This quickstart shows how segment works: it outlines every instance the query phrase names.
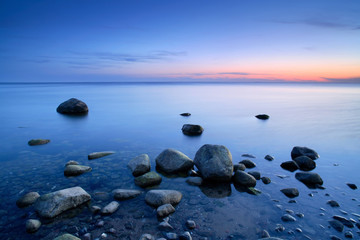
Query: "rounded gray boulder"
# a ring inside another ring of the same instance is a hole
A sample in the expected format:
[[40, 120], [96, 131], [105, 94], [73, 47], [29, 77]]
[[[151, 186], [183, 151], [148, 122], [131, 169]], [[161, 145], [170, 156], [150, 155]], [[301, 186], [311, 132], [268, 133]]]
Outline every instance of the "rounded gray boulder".
[[213, 181], [230, 181], [232, 176], [233, 170], [232, 156], [229, 150], [225, 146], [219, 145], [215, 145], [205, 144], [198, 150], [195, 156], [194, 162], [204, 180]]
[[80, 114], [84, 114], [88, 113], [88, 106], [82, 101], [75, 98], [72, 98], [60, 104], [57, 108], [57, 112], [61, 113], [62, 114], [71, 114], [75, 115]]
[[133, 176], [137, 177], [138, 176], [142, 175], [150, 171], [151, 166], [150, 163], [150, 159], [148, 155], [146, 154], [142, 154], [134, 158], [129, 162], [127, 166], [131, 169]]
[[184, 124], [182, 128], [183, 135], [184, 134], [190, 136], [196, 136], [201, 135], [204, 130], [200, 125], [188, 124]]
[[173, 173], [184, 172], [189, 170], [193, 167], [194, 163], [190, 158], [181, 152], [173, 149], [167, 149], [160, 153], [156, 159], [155, 158], [157, 168], [166, 173]]
[[178, 191], [174, 190], [152, 190], [148, 191], [145, 197], [145, 199], [146, 203], [152, 206], [157, 207], [158, 207], [165, 204], [170, 204], [174, 206], [180, 202], [182, 198], [182, 193]]
[[238, 170], [238, 171], [235, 172], [233, 179], [234, 184], [237, 184], [246, 187], [255, 187], [256, 185], [256, 179], [251, 175], [243, 171]]

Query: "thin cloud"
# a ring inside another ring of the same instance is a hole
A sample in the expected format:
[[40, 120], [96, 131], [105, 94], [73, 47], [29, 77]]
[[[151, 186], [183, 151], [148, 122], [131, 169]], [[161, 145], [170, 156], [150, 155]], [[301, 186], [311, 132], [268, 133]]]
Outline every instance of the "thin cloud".
[[323, 78], [330, 82], [337, 83], [360, 83], [360, 77], [357, 77], [353, 78]]
[[345, 29], [360, 30], [360, 26], [355, 26], [351, 24], [342, 23], [338, 22], [324, 20], [318, 19], [303, 19], [301, 20], [275, 20], [274, 22], [282, 24], [300, 24], [318, 27], [324, 28], [339, 29]]

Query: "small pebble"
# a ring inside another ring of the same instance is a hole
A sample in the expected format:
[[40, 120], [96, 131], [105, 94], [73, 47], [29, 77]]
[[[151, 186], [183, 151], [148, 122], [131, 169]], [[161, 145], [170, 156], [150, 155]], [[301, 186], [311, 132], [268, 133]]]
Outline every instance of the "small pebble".
[[91, 240], [92, 238], [92, 237], [91, 233], [87, 233], [83, 235], [82, 239], [85, 240]]
[[179, 240], [192, 240], [191, 234], [187, 231], [183, 233], [184, 234], [179, 235]]
[[261, 238], [269, 238], [270, 236], [270, 235], [266, 230], [262, 230], [261, 234]]
[[300, 233], [302, 233], [302, 229], [301, 228], [297, 228], [294, 230]]
[[331, 200], [327, 201], [327, 203], [328, 204], [332, 207], [340, 207], [339, 203], [334, 200]]
[[274, 159], [274, 157], [270, 155], [266, 155], [264, 158], [269, 161], [275, 160]]
[[345, 235], [346, 239], [347, 238], [353, 239], [353, 233], [350, 231], [346, 231], [344, 235]]
[[192, 220], [187, 220], [186, 225], [189, 229], [194, 229], [196, 227], [196, 223]]
[[294, 214], [294, 211], [289, 209], [284, 210], [289, 214]]
[[283, 225], [279, 224], [278, 223], [275, 229], [276, 232], [281, 232], [285, 231], [285, 227]]
[[97, 227], [103, 227], [105, 223], [103, 220], [98, 221], [95, 225]]
[[288, 214], [284, 214], [281, 218], [282, 221], [287, 222], [295, 222], [296, 220], [294, 217]]
[[170, 232], [165, 234], [167, 239], [170, 240], [176, 240], [178, 237], [179, 236], [175, 233]]
[[300, 218], [304, 218], [304, 214], [302, 213], [296, 213], [296, 216]]
[[107, 234], [106, 233], [102, 233], [100, 236], [101, 239], [103, 239], [107, 238]]

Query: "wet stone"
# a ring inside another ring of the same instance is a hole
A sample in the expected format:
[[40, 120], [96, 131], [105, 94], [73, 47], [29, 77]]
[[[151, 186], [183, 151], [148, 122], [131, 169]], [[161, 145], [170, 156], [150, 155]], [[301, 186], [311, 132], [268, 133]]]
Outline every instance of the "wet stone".
[[88, 160], [91, 160], [99, 158], [110, 155], [116, 153], [113, 151], [105, 151], [101, 152], [94, 152], [89, 154], [88, 156]]
[[247, 173], [251, 175], [257, 180], [260, 180], [261, 176], [261, 173], [257, 171], [251, 171]]
[[155, 238], [150, 234], [142, 234], [139, 239], [140, 240], [155, 240]]
[[298, 196], [299, 196], [299, 192], [298, 189], [294, 188], [287, 188], [279, 190], [285, 195], [290, 198], [294, 198]]
[[238, 170], [243, 171], [247, 168], [246, 167], [244, 164], [240, 163], [239, 164], [235, 164], [234, 167], [233, 171], [236, 172]]
[[134, 181], [135, 181], [135, 184], [143, 188], [160, 184], [162, 180], [161, 176], [155, 172], [149, 172], [145, 174], [140, 176], [136, 177]]
[[285, 214], [281, 217], [282, 221], [287, 222], [295, 222], [296, 220], [294, 217], [288, 214]]
[[328, 204], [332, 207], [340, 207], [339, 203], [337, 201], [333, 200], [329, 200], [328, 202], [327, 200], [327, 204]]
[[270, 155], [267, 155], [263, 158], [269, 161], [273, 161], [274, 159], [274, 157]]
[[197, 226], [196, 225], [195, 221], [191, 220], [187, 220], [186, 223], [186, 225], [189, 229], [193, 229]]
[[179, 240], [192, 240], [192, 238], [190, 232], [187, 231], [179, 235]]
[[277, 232], [281, 232], [285, 231], [285, 227], [283, 225], [279, 224], [277, 224], [275, 230]]
[[298, 164], [297, 166], [296, 162], [292, 161], [288, 161], [281, 163], [280, 167], [291, 172], [293, 172], [299, 169]]
[[289, 203], [297, 203], [297, 201], [293, 199], [292, 199], [287, 202]]
[[269, 238], [270, 236], [270, 235], [266, 230], [262, 230], [261, 234], [261, 238]]
[[353, 237], [354, 237], [352, 232], [350, 231], [346, 231], [344, 235], [346, 238], [353, 239]]
[[336, 231], [341, 232], [343, 231], [344, 227], [344, 226], [340, 221], [334, 220], [330, 220], [329, 222], [330, 226], [334, 228]]
[[246, 159], [244, 161], [243, 159], [240, 163], [244, 164], [246, 168], [251, 169], [251, 168], [255, 168], [256, 166], [256, 165], [253, 161]]
[[203, 181], [201, 177], [189, 177], [186, 181], [186, 183], [190, 184], [188, 185], [198, 186], [202, 185]]
[[242, 157], [247, 158], [256, 158], [254, 155], [250, 154], [242, 154]]
[[159, 227], [158, 225], [159, 230], [164, 231], [168, 231], [168, 232], [173, 230], [174, 228], [166, 221], [162, 221], [159, 225]]
[[26, 230], [28, 233], [32, 233], [37, 232], [41, 225], [41, 222], [39, 220], [35, 219], [28, 219], [26, 222]]
[[126, 200], [134, 198], [138, 196], [142, 193], [142, 191], [129, 189], [115, 189], [114, 191], [113, 189], [114, 199], [119, 200]]
[[52, 240], [81, 240], [81, 239], [73, 235], [67, 233], [65, 234], [64, 234], [60, 236], [59, 236]]
[[175, 240], [179, 237], [178, 236], [176, 233], [168, 232], [170, 233], [166, 233], [165, 235], [168, 240]]
[[29, 192], [21, 197], [16, 201], [16, 205], [20, 208], [28, 207], [29, 206], [36, 202], [36, 200], [41, 196], [36, 192]]
[[48, 143], [51, 141], [48, 139], [33, 139], [29, 141], [28, 140], [28, 145], [31, 146], [43, 145]]
[[356, 190], [357, 188], [356, 184], [351, 183], [347, 183], [347, 184], [351, 189]]
[[351, 221], [344, 217], [338, 215], [334, 215], [333, 218], [336, 220], [340, 221], [342, 223], [346, 226], [350, 228], [353, 228], [354, 226], [354, 225]]
[[175, 212], [175, 208], [170, 204], [166, 204], [159, 206], [157, 209], [157, 215], [160, 217], [165, 217], [174, 212]]
[[102, 209], [101, 212], [104, 215], [109, 215], [113, 213], [118, 209], [119, 205], [119, 203], [115, 201], [113, 201], [111, 202]]
[[262, 177], [261, 179], [264, 184], [270, 184], [271, 183], [271, 179], [267, 177]]

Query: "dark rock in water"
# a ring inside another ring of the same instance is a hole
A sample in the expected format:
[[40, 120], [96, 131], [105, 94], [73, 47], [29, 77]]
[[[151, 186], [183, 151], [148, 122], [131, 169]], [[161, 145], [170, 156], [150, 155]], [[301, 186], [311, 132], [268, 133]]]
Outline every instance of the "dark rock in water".
[[155, 158], [157, 168], [166, 173], [175, 173], [184, 172], [189, 170], [193, 167], [194, 163], [190, 158], [181, 152], [173, 149], [167, 149], [160, 153], [156, 159]]
[[310, 171], [314, 169], [315, 169], [316, 165], [315, 161], [310, 158], [306, 156], [301, 156], [297, 157], [292, 161], [296, 162], [296, 163], [300, 170], [305, 171]]
[[354, 237], [352, 232], [350, 231], [346, 231], [344, 235], [346, 238], [353, 239], [353, 237]]
[[192, 240], [191, 234], [187, 231], [179, 235], [179, 240]]
[[229, 182], [218, 182], [220, 183], [212, 182], [205, 182], [200, 186], [199, 187], [203, 194], [210, 198], [222, 198], [227, 197], [231, 195], [231, 186]]
[[52, 218], [56, 216], [69, 209], [74, 208], [90, 200], [91, 196], [84, 190], [80, 187], [73, 187], [71, 188], [63, 189], [58, 191], [43, 195], [36, 201], [35, 205], [35, 209], [41, 217], [48, 218]]
[[71, 234], [67, 233], [65, 234], [64, 234], [53, 239], [54, 240], [81, 240], [81, 239]]
[[157, 209], [157, 215], [162, 218], [167, 216], [174, 212], [175, 212], [175, 208], [170, 204], [166, 204], [159, 206]]
[[257, 240], [285, 240], [280, 238], [274, 237], [269, 237], [267, 238], [262, 238]]
[[233, 167], [233, 171], [236, 172], [238, 170], [244, 171], [246, 168], [246, 166], [244, 164], [240, 163], [239, 164], [235, 164]]
[[94, 152], [89, 154], [88, 156], [88, 160], [96, 159], [99, 158], [110, 155], [116, 153], [113, 151], [105, 151], [101, 152]]
[[190, 136], [196, 136], [201, 135], [204, 130], [200, 125], [188, 124], [184, 124], [182, 128], [183, 135], [184, 134]]
[[323, 183], [323, 181], [319, 174], [312, 172], [299, 172], [295, 174], [295, 178], [300, 181], [304, 183], [305, 185], [310, 186], [317, 185], [322, 185]]
[[343, 231], [344, 227], [344, 226], [340, 221], [334, 220], [330, 220], [329, 222], [330, 226], [334, 228], [336, 231], [341, 232]]
[[41, 222], [39, 220], [35, 219], [28, 219], [26, 222], [26, 231], [29, 233], [33, 233], [37, 231], [40, 227], [41, 226]]
[[274, 159], [274, 157], [270, 155], [267, 155], [263, 158], [265, 159], [269, 161], [275, 160]]
[[64, 114], [71, 114], [75, 115], [84, 114], [88, 113], [88, 106], [83, 102], [82, 101], [75, 98], [72, 98], [60, 104], [57, 108], [57, 112]]
[[288, 214], [285, 214], [281, 217], [282, 221], [287, 222], [295, 222], [296, 220], [294, 217]]
[[354, 225], [351, 221], [344, 217], [338, 215], [334, 215], [333, 218], [336, 220], [340, 221], [342, 223], [346, 226], [350, 228], [353, 228], [354, 226]]
[[142, 234], [139, 239], [140, 240], [155, 240], [155, 238], [150, 234]]
[[113, 201], [111, 202], [102, 209], [101, 210], [101, 214], [105, 215], [109, 215], [113, 213], [118, 209], [119, 205], [120, 204], [116, 201]]
[[261, 179], [264, 184], [270, 184], [271, 183], [271, 179], [267, 177], [262, 177]]
[[332, 240], [340, 240], [342, 239], [334, 235], [331, 235], [330, 238]]
[[261, 173], [257, 171], [251, 171], [247, 173], [252, 176], [257, 180], [260, 180], [261, 176]]
[[191, 113], [182, 113], [179, 115], [184, 116], [191, 116]]
[[203, 181], [201, 177], [189, 177], [186, 181], [189, 185], [198, 186], [202, 185]]
[[29, 206], [36, 202], [36, 200], [41, 196], [36, 192], [29, 192], [21, 197], [16, 201], [16, 205], [20, 208], [24, 208]]
[[312, 149], [305, 147], [296, 146], [292, 149], [291, 154], [292, 159], [294, 159], [300, 156], [306, 156], [312, 159], [313, 160], [315, 160], [320, 157], [319, 156], [317, 152]]
[[142, 154], [138, 156], [129, 161], [128, 166], [132, 172], [133, 176], [137, 177], [138, 176], [142, 175], [150, 171], [151, 166], [150, 163], [150, 159], [148, 155], [146, 154]]
[[256, 165], [253, 161], [245, 159], [246, 160], [242, 160], [240, 163], [245, 164], [243, 165], [247, 166], [245, 167], [250, 169], [256, 167]]
[[51, 141], [48, 139], [33, 139], [29, 141], [28, 140], [28, 145], [33, 146], [39, 145], [43, 145], [48, 143]]
[[297, 166], [296, 162], [292, 161], [288, 161], [281, 163], [280, 167], [281, 166], [282, 168], [291, 172], [293, 172], [299, 169], [298, 164]]
[[249, 158], [256, 158], [254, 155], [250, 154], [242, 154], [242, 157]]
[[194, 162], [200, 173], [202, 177], [205, 181], [224, 181], [222, 182], [230, 181], [232, 176], [233, 170], [232, 156], [229, 150], [225, 146], [219, 145], [215, 145], [205, 144], [197, 151], [195, 157]]
[[299, 192], [298, 189], [294, 188], [287, 188], [279, 190], [285, 195], [290, 198], [294, 198], [298, 196], [299, 196]]
[[233, 177], [233, 181], [235, 185], [236, 184], [247, 187], [255, 187], [256, 185], [256, 179], [251, 175], [243, 171], [237, 170], [239, 171], [236, 171]]
[[136, 185], [137, 185], [143, 188], [151, 186], [160, 184], [162, 180], [161, 176], [155, 172], [149, 172], [145, 174], [137, 177], [134, 180]]
[[77, 161], [72, 160], [68, 161], [65, 165], [65, 167], [69, 165], [80, 165]]
[[148, 191], [145, 197], [145, 199], [146, 203], [152, 206], [157, 207], [162, 206], [160, 205], [168, 204], [168, 203], [174, 206], [180, 202], [182, 198], [182, 193], [178, 191], [172, 190], [151, 190], [149, 191]]
[[340, 207], [339, 203], [337, 201], [333, 200], [329, 200], [328, 202], [327, 200], [327, 204], [328, 204], [332, 207]]
[[260, 115], [256, 115], [255, 117], [262, 120], [266, 120], [269, 119], [269, 116], [265, 114], [258, 114]]
[[115, 189], [114, 191], [113, 189], [114, 199], [115, 199], [120, 201], [125, 200], [131, 199], [136, 197], [140, 195], [142, 192], [143, 191], [128, 189]]
[[360, 229], [360, 223], [357, 223], [355, 224], [358, 229]]
[[186, 223], [186, 227], [190, 229], [195, 229], [196, 228], [196, 224], [195, 221], [191, 220], [187, 220]]
[[168, 232], [170, 233], [165, 233], [166, 238], [169, 240], [177, 240], [178, 239], [178, 235], [176, 233]]
[[356, 184], [351, 183], [347, 183], [347, 184], [351, 189], [356, 190], [357, 188]]
[[75, 165], [69, 164], [71, 165], [67, 165], [64, 170], [64, 175], [68, 177], [73, 176], [78, 176], [84, 173], [89, 172], [93, 169], [92, 168], [88, 166], [79, 165]]
[[162, 221], [158, 226], [158, 228], [162, 231], [171, 231], [175, 229], [166, 221]]
[[269, 238], [270, 236], [270, 235], [266, 230], [262, 230], [261, 234], [261, 238]]

